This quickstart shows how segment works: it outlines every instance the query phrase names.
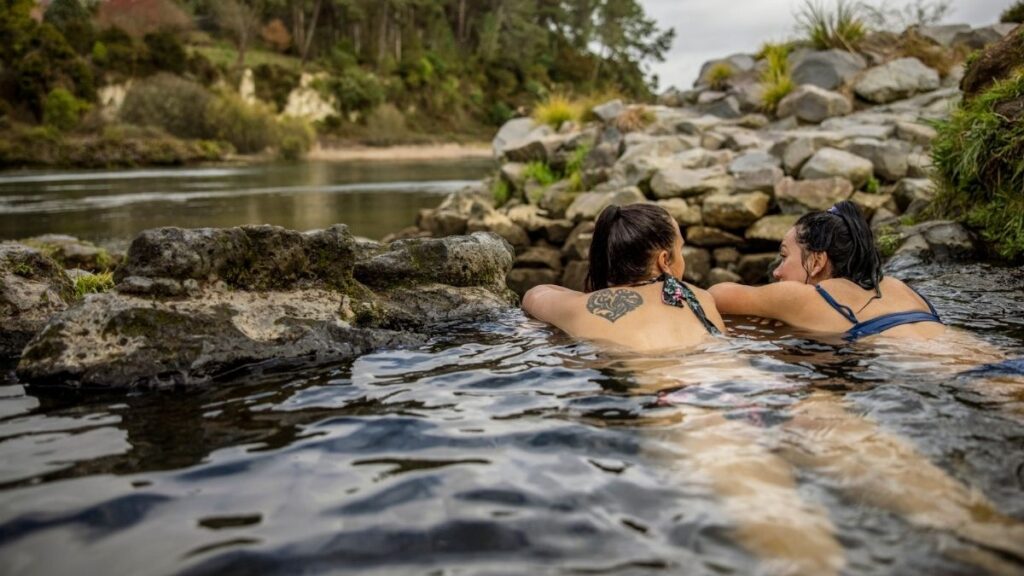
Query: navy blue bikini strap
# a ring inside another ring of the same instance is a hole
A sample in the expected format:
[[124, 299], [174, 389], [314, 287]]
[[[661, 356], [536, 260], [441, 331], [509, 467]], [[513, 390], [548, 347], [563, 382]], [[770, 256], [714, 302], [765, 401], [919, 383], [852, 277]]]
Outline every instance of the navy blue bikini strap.
[[840, 304], [823, 288], [819, 285], [814, 285], [817, 291], [829, 305], [842, 315], [849, 321], [854, 324], [858, 324], [858, 320], [852, 310], [847, 306]]
[[907, 286], [924, 301], [927, 305], [931, 313], [932, 313], [938, 320], [939, 316], [936, 310], [930, 301], [923, 295], [912, 286], [911, 287], [908, 283]]

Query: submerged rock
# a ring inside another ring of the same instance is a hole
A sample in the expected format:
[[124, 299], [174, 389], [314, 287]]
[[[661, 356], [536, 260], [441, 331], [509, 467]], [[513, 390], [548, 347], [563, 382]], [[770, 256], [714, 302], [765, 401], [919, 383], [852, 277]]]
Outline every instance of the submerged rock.
[[513, 261], [513, 248], [496, 234], [484, 233], [440, 239], [409, 239], [386, 245], [355, 240], [343, 224], [329, 229], [302, 233], [269, 226], [190, 230], [168, 228], [145, 231], [133, 241], [113, 292], [91, 296], [56, 315], [25, 349], [16, 372], [27, 383], [116, 388], [207, 383], [226, 370], [249, 363], [345, 359], [382, 347], [406, 345], [426, 340], [422, 334], [438, 323], [469, 319], [511, 306], [517, 300], [504, 283]]

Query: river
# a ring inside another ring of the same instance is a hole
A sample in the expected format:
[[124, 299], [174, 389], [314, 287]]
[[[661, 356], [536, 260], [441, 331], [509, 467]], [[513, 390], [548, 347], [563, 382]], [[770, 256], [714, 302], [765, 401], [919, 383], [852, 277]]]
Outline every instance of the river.
[[122, 243], [144, 229], [165, 226], [196, 227], [227, 227], [248, 224], [272, 224], [299, 230], [321, 229], [336, 223], [347, 223], [354, 235], [377, 239], [415, 223], [418, 210], [438, 205], [443, 196], [481, 179], [494, 167], [490, 159], [432, 161], [276, 163], [234, 167], [171, 168], [103, 171], [41, 171], [0, 173], [0, 240], [24, 238], [47, 233], [68, 234], [99, 243]]

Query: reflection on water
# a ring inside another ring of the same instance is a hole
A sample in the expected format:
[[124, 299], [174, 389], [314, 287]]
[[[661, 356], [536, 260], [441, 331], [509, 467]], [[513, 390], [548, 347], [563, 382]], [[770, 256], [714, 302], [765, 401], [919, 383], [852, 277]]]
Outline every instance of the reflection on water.
[[[454, 328], [419, 348], [376, 352], [351, 362], [294, 369], [256, 368], [239, 371], [215, 389], [97, 396], [68, 391], [25, 390], [8, 371], [0, 391], [0, 556], [5, 574], [446, 573], [720, 573], [973, 574], [1023, 572], [1024, 503], [1024, 380], [1005, 377], [997, 382], [958, 375], [972, 360], [936, 347], [822, 343], [743, 319], [734, 321], [742, 336], [681, 358], [612, 358], [512, 312], [488, 322]], [[977, 348], [1024, 356], [1024, 272], [973, 266], [953, 270], [929, 269], [917, 285], [947, 317], [982, 340]]]
[[130, 238], [141, 230], [158, 226], [217, 227], [268, 223], [299, 230], [323, 228], [339, 222], [348, 223], [354, 234], [377, 239], [413, 224], [419, 209], [436, 206], [444, 195], [483, 178], [494, 166], [488, 159], [425, 162], [349, 163], [312, 162], [262, 165], [233, 168], [195, 168], [76, 172], [0, 172], [0, 239], [16, 239], [46, 233], [64, 233], [95, 241]]

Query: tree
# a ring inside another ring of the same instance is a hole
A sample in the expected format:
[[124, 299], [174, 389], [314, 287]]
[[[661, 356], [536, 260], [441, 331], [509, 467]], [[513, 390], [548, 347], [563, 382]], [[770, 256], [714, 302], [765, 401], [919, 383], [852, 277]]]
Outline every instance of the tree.
[[116, 27], [122, 29], [134, 38], [141, 39], [147, 34], [164, 30], [176, 31], [190, 28], [193, 24], [190, 16], [171, 0], [107, 0], [99, 4], [96, 20], [102, 28]]
[[91, 22], [91, 15], [78, 0], [54, 0], [47, 8], [44, 14], [44, 21], [51, 24], [60, 31], [71, 46], [80, 54], [90, 53], [94, 37], [94, 33]]
[[233, 41], [238, 53], [236, 65], [240, 68], [244, 66], [246, 52], [252, 40], [259, 32], [261, 23], [259, 17], [251, 7], [239, 0], [218, 0], [214, 5], [215, 15], [219, 26]]
[[260, 35], [265, 42], [277, 51], [282, 52], [288, 49], [291, 45], [292, 40], [291, 35], [280, 18], [276, 18], [262, 28]]

